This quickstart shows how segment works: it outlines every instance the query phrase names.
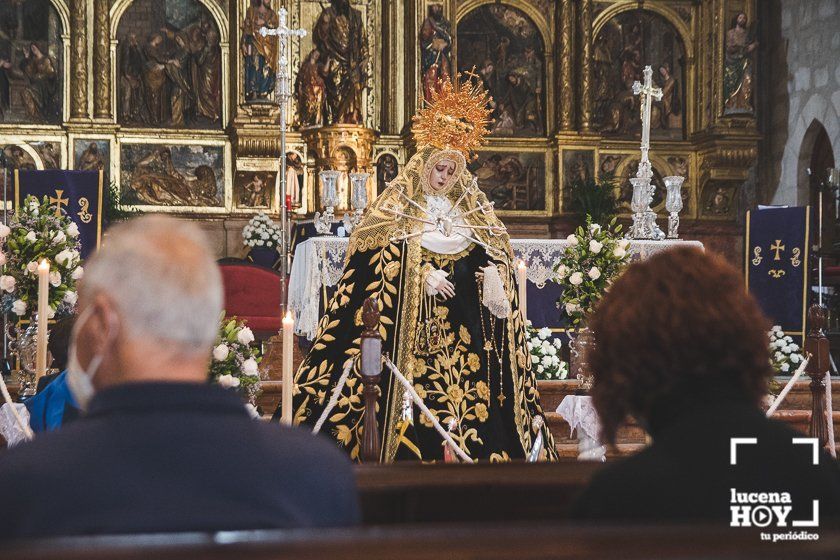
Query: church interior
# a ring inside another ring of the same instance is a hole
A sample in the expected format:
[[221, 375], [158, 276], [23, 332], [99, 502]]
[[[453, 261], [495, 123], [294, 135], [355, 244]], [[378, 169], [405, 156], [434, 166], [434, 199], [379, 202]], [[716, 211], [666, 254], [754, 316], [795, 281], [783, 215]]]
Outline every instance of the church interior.
[[[828, 558], [840, 547], [840, 469], [834, 435], [840, 416], [836, 362], [840, 348], [840, 0], [0, 0], [0, 164], [4, 193], [0, 243], [0, 307], [4, 325], [0, 433], [0, 551], [21, 558], [323, 558]], [[221, 413], [239, 403], [262, 426], [255, 433]], [[788, 496], [764, 512], [744, 492]], [[160, 491], [157, 520], [143, 519], [146, 478], [149, 497]], [[107, 465], [125, 480], [101, 483], [94, 475]], [[193, 391], [190, 371], [220, 394]], [[84, 467], [107, 446], [99, 468]], [[813, 465], [801, 449], [813, 441]]]

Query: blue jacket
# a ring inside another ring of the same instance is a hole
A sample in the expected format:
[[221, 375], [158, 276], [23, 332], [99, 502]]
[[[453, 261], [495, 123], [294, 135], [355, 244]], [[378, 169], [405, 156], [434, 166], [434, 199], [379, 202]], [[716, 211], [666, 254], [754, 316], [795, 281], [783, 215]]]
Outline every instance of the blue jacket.
[[172, 383], [141, 383], [119, 385], [96, 394], [87, 415], [58, 431], [47, 432], [0, 455], [0, 540], [65, 535], [234, 530], [354, 525], [360, 518], [352, 464], [333, 444], [304, 430], [250, 419], [238, 395], [213, 385]]
[[30, 427], [35, 433], [55, 430], [61, 427], [63, 423], [76, 419], [79, 415], [79, 409], [69, 389], [67, 382], [67, 372], [63, 371], [59, 374], [34, 396], [28, 399], [24, 403], [30, 415]]

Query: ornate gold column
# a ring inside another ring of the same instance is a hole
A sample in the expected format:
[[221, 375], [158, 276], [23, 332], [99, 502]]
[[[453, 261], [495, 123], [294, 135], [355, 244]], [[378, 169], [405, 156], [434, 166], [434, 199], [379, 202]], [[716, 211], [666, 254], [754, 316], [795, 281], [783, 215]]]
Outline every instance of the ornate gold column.
[[559, 86], [560, 108], [560, 130], [565, 131], [570, 131], [574, 129], [574, 125], [572, 109], [573, 103], [573, 62], [572, 58], [573, 52], [573, 0], [562, 0], [560, 7], [560, 81]]
[[110, 42], [109, 33], [110, 29], [109, 0], [95, 0], [94, 9], [95, 14], [94, 31], [94, 50], [93, 54], [94, 76], [94, 118], [110, 120], [112, 116], [111, 97], [111, 85]]
[[71, 8], [71, 43], [70, 62], [71, 66], [70, 103], [70, 117], [77, 120], [88, 118], [87, 105], [87, 54], [86, 31], [86, 0], [73, 0]]
[[581, 63], [581, 131], [586, 132], [591, 132], [592, 110], [593, 101], [592, 92], [592, 0], [583, 0], [581, 8]]

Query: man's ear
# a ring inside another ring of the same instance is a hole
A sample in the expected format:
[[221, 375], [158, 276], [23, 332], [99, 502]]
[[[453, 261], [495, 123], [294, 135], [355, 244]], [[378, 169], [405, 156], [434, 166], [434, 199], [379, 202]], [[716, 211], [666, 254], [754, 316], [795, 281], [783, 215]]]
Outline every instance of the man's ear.
[[111, 345], [117, 337], [119, 328], [119, 322], [116, 308], [110, 298], [100, 294], [96, 298], [92, 304], [91, 314], [89, 322], [87, 337], [91, 344], [93, 353], [103, 353], [109, 345]]

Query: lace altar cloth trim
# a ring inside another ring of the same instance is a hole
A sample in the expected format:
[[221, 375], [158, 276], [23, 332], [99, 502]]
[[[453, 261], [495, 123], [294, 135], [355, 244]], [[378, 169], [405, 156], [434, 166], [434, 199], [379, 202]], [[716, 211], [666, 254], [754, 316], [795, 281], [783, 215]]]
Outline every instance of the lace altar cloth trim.
[[[342, 277], [349, 238], [325, 236], [311, 238], [297, 246], [290, 277], [289, 290], [289, 306], [295, 315], [296, 334], [312, 340], [315, 336], [319, 319], [319, 306], [321, 291], [326, 287], [335, 286]], [[569, 244], [566, 239], [511, 239], [511, 245], [516, 257], [527, 262], [527, 279], [541, 288], [552, 280], [554, 265]], [[657, 253], [678, 246], [692, 246], [703, 250], [703, 245], [698, 241], [671, 240], [661, 241], [641, 241], [632, 241], [629, 248], [632, 260], [644, 260]]]
[[[25, 435], [18, 425], [8, 403], [4, 403], [0, 408], [0, 433], [6, 441], [9, 448], [14, 446], [21, 442], [25, 441]], [[18, 403], [13, 404], [24, 423], [29, 423], [30, 417], [27, 409], [24, 404]]]
[[595, 441], [599, 441], [600, 427], [600, 421], [596, 411], [592, 402], [592, 398], [588, 396], [566, 395], [563, 400], [556, 410], [570, 426], [570, 438], [575, 429], [579, 429], [578, 438], [581, 438], [581, 431], [590, 438]]

